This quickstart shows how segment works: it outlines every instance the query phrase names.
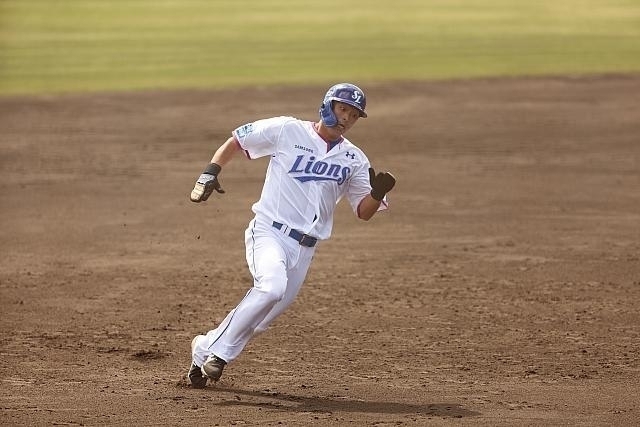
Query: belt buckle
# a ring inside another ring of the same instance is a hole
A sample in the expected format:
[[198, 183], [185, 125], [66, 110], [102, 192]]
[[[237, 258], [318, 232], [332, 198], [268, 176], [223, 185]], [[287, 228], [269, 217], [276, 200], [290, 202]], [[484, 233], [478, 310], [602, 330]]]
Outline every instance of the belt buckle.
[[[316, 239], [306, 234], [302, 234], [302, 236], [300, 240], [299, 239], [299, 244], [303, 246], [309, 247], [313, 247], [315, 245], [315, 241]], [[308, 239], [308, 243], [307, 241]]]

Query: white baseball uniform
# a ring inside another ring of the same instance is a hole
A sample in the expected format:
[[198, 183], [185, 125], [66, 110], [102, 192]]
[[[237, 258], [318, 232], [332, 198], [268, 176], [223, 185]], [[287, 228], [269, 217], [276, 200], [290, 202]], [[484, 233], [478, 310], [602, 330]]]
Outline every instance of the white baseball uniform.
[[[345, 195], [356, 215], [360, 203], [371, 191], [368, 171], [370, 164], [364, 153], [344, 137], [334, 144], [329, 144], [317, 134], [313, 122], [300, 120], [290, 117], [277, 117], [255, 121], [235, 129], [232, 134], [249, 159], [271, 155], [261, 196], [252, 208], [255, 215], [245, 232], [246, 259], [255, 283], [235, 309], [231, 311], [217, 328], [197, 337], [193, 352], [193, 361], [201, 367], [208, 356], [214, 354], [229, 363], [237, 357], [254, 334], [261, 332], [292, 303], [305, 278], [315, 250], [309, 243], [330, 238], [336, 205]], [[378, 210], [387, 209], [386, 197]]]

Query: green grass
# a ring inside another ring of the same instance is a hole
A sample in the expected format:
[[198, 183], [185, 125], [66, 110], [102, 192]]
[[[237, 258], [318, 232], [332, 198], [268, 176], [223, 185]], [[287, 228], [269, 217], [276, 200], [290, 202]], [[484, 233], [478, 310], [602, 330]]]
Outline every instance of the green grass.
[[215, 87], [254, 85], [322, 83], [349, 80], [361, 83], [385, 80], [432, 79], [553, 74], [578, 74], [640, 71], [640, 0], [369, 0], [365, 2], [269, 0], [0, 0], [0, 95], [80, 91]]

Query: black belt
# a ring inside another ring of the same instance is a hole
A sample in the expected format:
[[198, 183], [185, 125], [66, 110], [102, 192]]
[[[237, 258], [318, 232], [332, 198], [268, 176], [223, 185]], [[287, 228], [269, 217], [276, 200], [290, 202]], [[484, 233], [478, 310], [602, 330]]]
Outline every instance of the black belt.
[[[301, 245], [307, 247], [313, 247], [317, 244], [318, 239], [294, 229], [290, 229], [286, 234], [290, 237], [297, 241]], [[273, 227], [281, 231], [285, 225], [281, 223], [274, 221], [272, 224]]]

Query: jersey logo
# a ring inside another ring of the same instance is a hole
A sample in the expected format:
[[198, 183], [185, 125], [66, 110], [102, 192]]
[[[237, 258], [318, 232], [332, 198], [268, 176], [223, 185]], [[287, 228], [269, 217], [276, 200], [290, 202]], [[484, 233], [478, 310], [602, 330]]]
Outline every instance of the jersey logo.
[[298, 155], [293, 165], [289, 171], [290, 174], [305, 174], [293, 177], [300, 182], [317, 181], [335, 181], [339, 186], [349, 178], [351, 170], [348, 166], [342, 166], [338, 164], [330, 164], [323, 161], [315, 161], [315, 157], [311, 156], [304, 163], [305, 155]]
[[243, 138], [247, 135], [253, 132], [253, 123], [249, 123], [237, 128], [235, 132], [236, 132], [236, 134], [239, 138]]
[[314, 153], [314, 150], [310, 148], [297, 144], [296, 145], [295, 143], [294, 148], [308, 152], [313, 153]]
[[353, 153], [351, 153], [347, 151], [346, 153], [346, 157], [353, 159], [355, 159], [355, 154]]

